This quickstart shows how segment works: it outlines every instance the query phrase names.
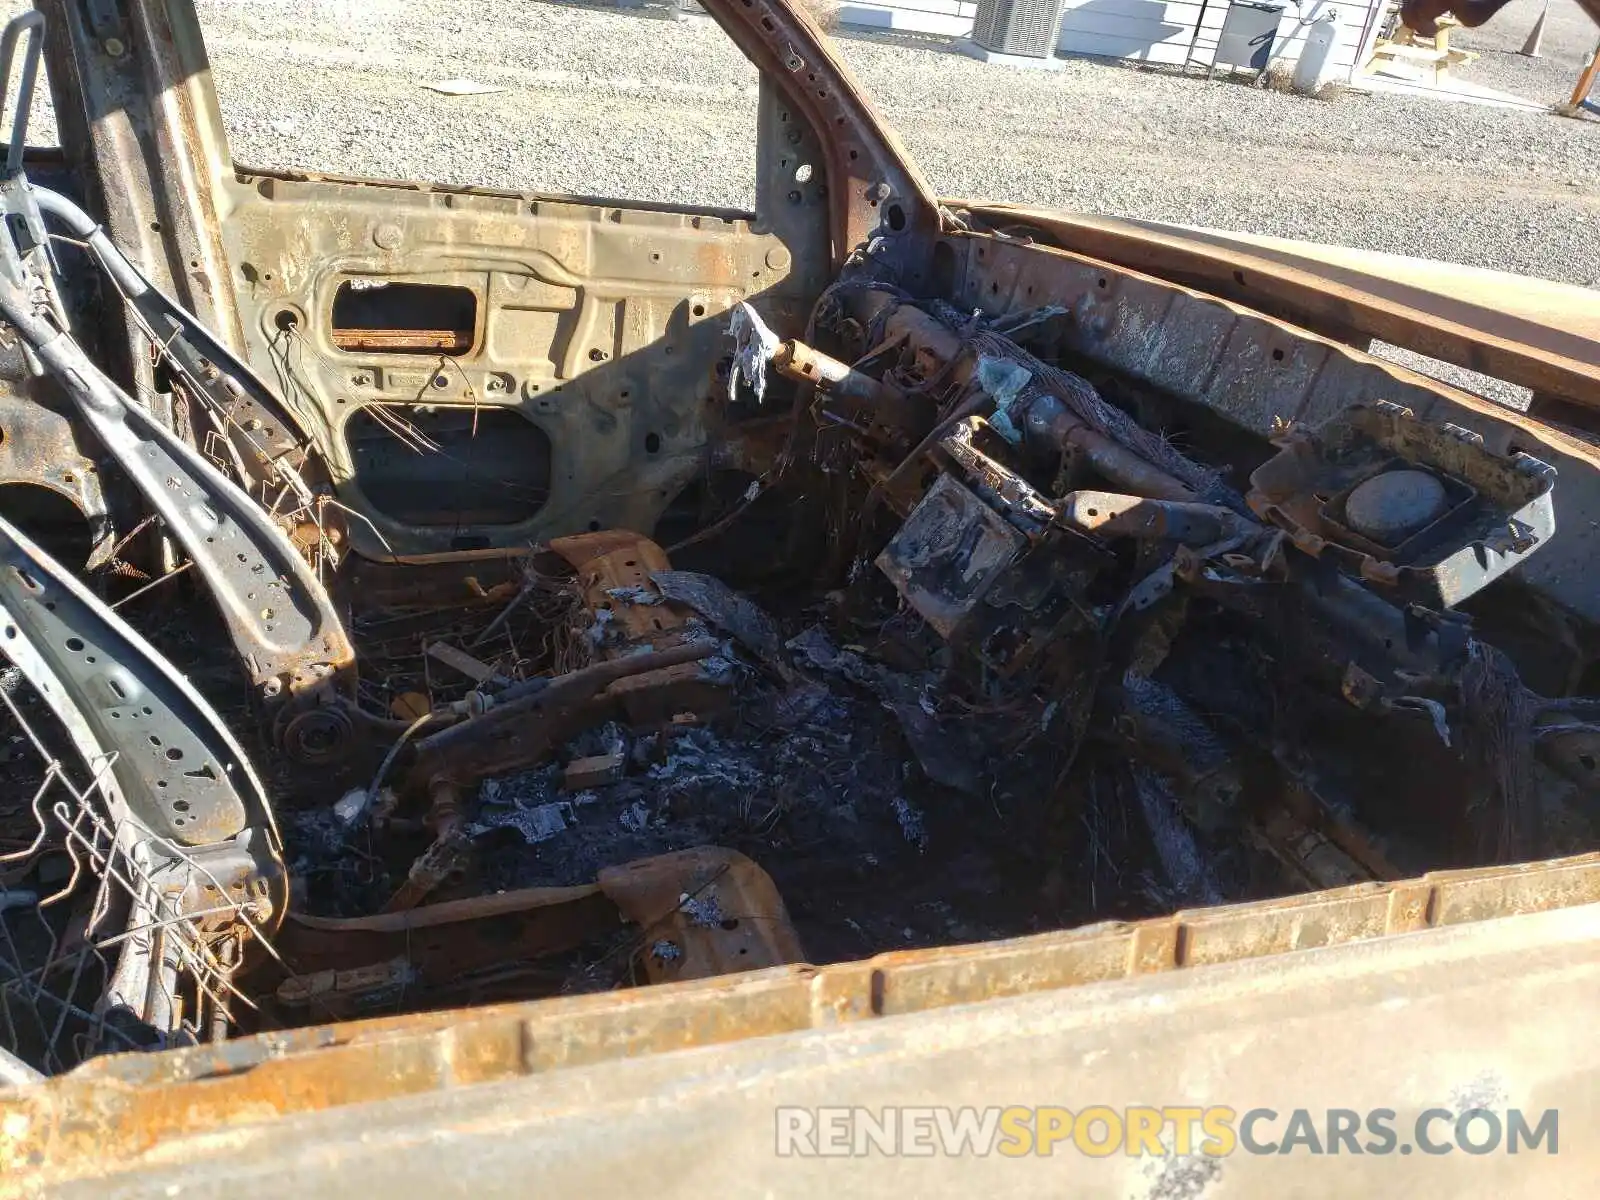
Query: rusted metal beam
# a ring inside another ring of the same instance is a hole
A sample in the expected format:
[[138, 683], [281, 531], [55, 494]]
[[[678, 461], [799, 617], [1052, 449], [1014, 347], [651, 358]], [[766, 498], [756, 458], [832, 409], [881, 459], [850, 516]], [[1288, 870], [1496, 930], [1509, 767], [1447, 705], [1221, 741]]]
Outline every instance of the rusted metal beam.
[[637, 675], [708, 658], [718, 650], [716, 642], [703, 640], [605, 662], [555, 678], [530, 681], [518, 687], [523, 693], [497, 705], [481, 716], [446, 729], [417, 744], [417, 762], [409, 776], [412, 786], [435, 792], [443, 783], [464, 788], [480, 779], [533, 764], [581, 728], [622, 707], [626, 696], [609, 690], [612, 685]]
[[330, 335], [336, 347], [346, 351], [400, 352], [417, 351], [435, 351], [450, 354], [464, 353], [473, 347], [473, 334], [451, 330], [406, 330], [335, 328]]
[[[1192, 501], [1196, 494], [1184, 484], [1087, 423], [1050, 395], [1043, 395], [1029, 405], [1023, 422], [1029, 435], [1049, 439], [1062, 447], [1075, 446], [1096, 470], [1127, 490], [1166, 500]], [[977, 356], [967, 352], [960, 337], [929, 314], [911, 305], [900, 305], [886, 318], [885, 337], [891, 340], [904, 339], [914, 354], [924, 357], [934, 373], [948, 366], [952, 383], [967, 384], [977, 372]], [[862, 292], [851, 298], [852, 315], [863, 322], [871, 319], [891, 301], [883, 292]]]
[[1222, 540], [1241, 526], [1241, 519], [1230, 510], [1219, 506], [1159, 500], [1094, 490], [1079, 490], [1064, 496], [1057, 504], [1060, 519], [1085, 531], [1102, 536], [1154, 540], [1171, 540], [1194, 546], [1206, 546]]
[[[703, 7], [759, 69], [766, 73], [812, 125], [823, 144], [827, 165], [834, 266], [842, 266], [849, 254], [875, 236], [883, 238], [885, 249], [912, 244], [912, 234], [927, 236], [941, 227], [940, 207], [928, 183], [813, 21], [796, 6], [773, 0], [704, 0]], [[919, 281], [925, 266], [907, 256], [908, 283]]]
[[[708, 980], [460, 1011], [418, 1014], [270, 1034], [157, 1055], [117, 1055], [93, 1060], [72, 1073], [25, 1089], [0, 1090], [0, 1170], [5, 1178], [63, 1181], [131, 1169], [146, 1155], [237, 1155], [242, 1122], [255, 1115], [279, 1125], [296, 1114], [326, 1114], [359, 1105], [666, 1053], [809, 1030], [823, 1029], [1208, 965], [1258, 960], [1256, 969], [1281, 987], [1318, 961], [1325, 948], [1384, 939], [1396, 935], [1591, 904], [1600, 899], [1600, 854], [1533, 864], [1439, 872], [1399, 882], [1377, 883], [969, 946], [895, 952], [823, 967], [790, 966]], [[1104, 1038], [1104, 1016], [1098, 1009], [1096, 1037]], [[229, 1129], [230, 1138], [201, 1136]]]
[[443, 981], [472, 970], [514, 959], [526, 959], [568, 950], [601, 933], [614, 931], [620, 918], [615, 906], [593, 884], [573, 887], [524, 889], [438, 903], [413, 910], [342, 919], [291, 914], [273, 942], [286, 965], [301, 974], [370, 965], [403, 956], [427, 978]]
[[[1299, 252], [1292, 246], [1249, 242], [1223, 234], [1013, 205], [972, 204], [973, 214], [1014, 231], [1020, 225], [1034, 227], [1043, 243], [1168, 279], [1343, 338], [1375, 338], [1590, 408], [1600, 407], [1600, 305], [1582, 290], [1536, 281], [1553, 296], [1542, 315], [1537, 306], [1517, 307], [1530, 282], [1512, 276], [1379, 255], [1341, 255], [1342, 262]], [[1579, 322], [1574, 302], [1588, 308], [1589, 318]]]
[[154, 282], [212, 329], [229, 349], [243, 350], [232, 272], [221, 237], [220, 182], [233, 168], [197, 16], [191, 3], [162, 0], [122, 0], [115, 4], [78, 4], [63, 0], [42, 0], [38, 7], [47, 15], [46, 61], [64, 146], [82, 179], [98, 188], [96, 209], [105, 213], [111, 237], [144, 267]]

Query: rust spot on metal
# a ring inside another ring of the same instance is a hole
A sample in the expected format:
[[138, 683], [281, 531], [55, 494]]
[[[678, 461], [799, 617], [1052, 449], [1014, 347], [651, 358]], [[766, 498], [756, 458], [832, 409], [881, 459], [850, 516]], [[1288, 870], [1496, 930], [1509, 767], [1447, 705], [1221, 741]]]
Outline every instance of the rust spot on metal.
[[471, 350], [473, 343], [473, 334], [452, 330], [385, 330], [344, 328], [333, 330], [330, 335], [335, 346], [344, 351], [381, 351], [385, 352], [431, 350], [454, 354]]
[[30, 1171], [40, 1181], [63, 1182], [133, 1165], [158, 1147], [171, 1154], [183, 1139], [286, 1116], [504, 1079], [572, 1066], [1028, 994], [1147, 973], [1251, 958], [1600, 901], [1600, 854], [1524, 866], [1441, 872], [1392, 884], [1362, 884], [1337, 890], [980, 945], [900, 952], [828, 967], [784, 966], [747, 974], [614, 993], [364, 1021], [245, 1039], [158, 1056], [122, 1055], [99, 1059], [72, 1073], [31, 1087], [0, 1092], [0, 1167], [9, 1175]]

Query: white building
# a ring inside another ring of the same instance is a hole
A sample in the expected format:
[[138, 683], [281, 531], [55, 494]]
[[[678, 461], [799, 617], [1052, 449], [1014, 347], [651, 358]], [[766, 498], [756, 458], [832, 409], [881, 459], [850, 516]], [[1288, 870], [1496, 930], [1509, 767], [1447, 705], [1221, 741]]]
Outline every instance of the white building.
[[[1065, 0], [1055, 52], [1063, 56], [1088, 55], [1168, 65], [1183, 64], [1193, 41], [1195, 62], [1210, 63], [1228, 7], [1228, 0], [1216, 0], [1203, 7], [1199, 0]], [[1325, 78], [1347, 82], [1370, 53], [1386, 0], [1269, 0], [1284, 7], [1271, 57], [1290, 65], [1298, 59], [1308, 28], [1326, 12], [1334, 11], [1340, 30], [1338, 49], [1327, 68]], [[849, 0], [840, 7], [840, 20], [847, 25], [964, 36], [970, 33], [977, 10], [976, 0]]]

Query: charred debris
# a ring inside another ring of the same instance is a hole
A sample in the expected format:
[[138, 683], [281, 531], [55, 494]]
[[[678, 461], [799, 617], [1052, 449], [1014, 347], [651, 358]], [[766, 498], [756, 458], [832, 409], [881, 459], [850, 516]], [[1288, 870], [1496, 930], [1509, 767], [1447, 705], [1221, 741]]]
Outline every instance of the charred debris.
[[[1539, 695], [1523, 683], [1515, 655], [1542, 635], [1516, 603], [1465, 607], [1552, 536], [1554, 471], [1528, 454], [1494, 455], [1474, 435], [1378, 401], [1265, 441], [1065, 353], [1062, 310], [962, 311], [853, 266], [819, 298], [803, 340], [778, 337], [749, 305], [729, 313], [730, 353], [703, 366], [724, 425], [780, 429], [766, 473], [663, 545], [642, 531], [593, 529], [469, 561], [410, 565], [351, 556], [316, 455], [265, 436], [293, 425], [278, 395], [149, 282], [69, 199], [30, 185], [12, 163], [0, 313], [141, 502], [139, 520], [103, 534], [81, 569], [0, 516], [9, 732], [0, 865], [0, 1043], [48, 1072], [105, 1049], [190, 1042], [320, 1021], [684, 979], [1026, 932], [1589, 848], [1592, 700]], [[150, 332], [183, 419], [165, 423], [102, 371], [72, 337], [46, 244], [46, 222], [80, 239]]]
[[[751, 309], [734, 312], [732, 363], [717, 364], [735, 404], [792, 418], [770, 477], [670, 551], [635, 531], [598, 530], [458, 567], [349, 562], [328, 575], [355, 662], [262, 718], [262, 701], [222, 682], [227, 627], [207, 629], [205, 592], [176, 579], [149, 634], [212, 693], [267, 778], [282, 848], [248, 867], [264, 902], [201, 926], [172, 970], [167, 1005], [113, 987], [122, 968], [115, 943], [81, 970], [90, 913], [37, 909], [38, 947], [10, 943], [12, 976], [72, 984], [68, 1027], [105, 1045], [144, 1044], [105, 1017], [118, 1008], [163, 1042], [316, 1021], [638, 984], [992, 937], [1581, 848], [1591, 827], [1551, 734], [1587, 724], [1584, 701], [1539, 698], [1456, 607], [1550, 536], [1552, 473], [1534, 459], [1493, 457], [1465, 431], [1428, 427], [1393, 405], [1353, 407], [1316, 430], [1286, 429], [1277, 445], [1171, 438], [1132, 388], [1087, 382], [1054, 348], [1055, 310], [991, 317], [861, 278], [838, 283], [818, 304], [812, 344], [775, 338]], [[31, 853], [8, 873], [9, 894], [60, 892], [66, 871], [22, 829]], [[80, 875], [97, 868], [93, 841], [66, 848]], [[52, 1027], [46, 1066], [71, 1062]]]

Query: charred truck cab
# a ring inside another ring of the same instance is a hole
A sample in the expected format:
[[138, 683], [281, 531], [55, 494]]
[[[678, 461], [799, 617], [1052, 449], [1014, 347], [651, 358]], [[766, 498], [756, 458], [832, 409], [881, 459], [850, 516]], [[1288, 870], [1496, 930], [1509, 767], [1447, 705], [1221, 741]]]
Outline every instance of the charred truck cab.
[[[985, 1104], [1072, 1086], [1075, 1104], [1235, 1102], [1227, 1081], [1293, 1109], [1325, 1102], [1423, 1108], [1487, 1071], [1505, 1105], [1551, 1104], [1600, 1070], [1579, 1029], [1600, 959], [1600, 592], [1590, 565], [1600, 517], [1600, 302], [1584, 290], [1301, 245], [937, 198], [809, 18], [784, 0], [701, 0], [760, 75], [754, 212], [265, 171], [233, 162], [190, 0], [44, 1], [8, 28], [2, 56], [22, 88], [0, 195], [8, 235], [0, 241], [0, 598], [9, 738], [0, 867], [0, 1160], [5, 1178], [142, 1190], [391, 1182], [399, 1193], [536, 1176], [553, 1188], [814, 1191], [817, 1162], [772, 1174], [773, 1105]], [[1519, 413], [1369, 355], [1375, 337], [1531, 387], [1535, 406]], [[1170, 1195], [1205, 1162], [1082, 1159], [1083, 1185]], [[966, 1177], [896, 1157], [861, 1160], [861, 1179], [936, 1195]], [[22, 150], [41, 48], [63, 141], [59, 156]], [[1594, 1160], [1582, 1145], [1539, 1163], [1547, 1195]], [[1265, 1161], [1216, 1167], [1255, 1195], [1281, 1188]]]

